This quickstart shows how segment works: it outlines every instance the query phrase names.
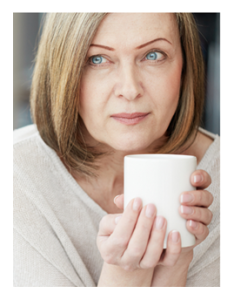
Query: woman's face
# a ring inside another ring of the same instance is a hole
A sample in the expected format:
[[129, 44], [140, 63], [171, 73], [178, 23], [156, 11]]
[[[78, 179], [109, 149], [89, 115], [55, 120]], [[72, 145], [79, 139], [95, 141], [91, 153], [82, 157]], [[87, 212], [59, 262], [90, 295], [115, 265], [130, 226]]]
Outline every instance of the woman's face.
[[[100, 25], [91, 45], [87, 55], [89, 59], [85, 67], [81, 83], [80, 106], [79, 112], [88, 131], [91, 139], [105, 144], [116, 150], [133, 153], [139, 151], [143, 151], [157, 145], [164, 135], [175, 112], [179, 99], [182, 67], [183, 61], [178, 28], [174, 14], [138, 13], [111, 13], [106, 16]], [[134, 119], [134, 115], [112, 116], [121, 113], [131, 114], [136, 113], [148, 114]]]

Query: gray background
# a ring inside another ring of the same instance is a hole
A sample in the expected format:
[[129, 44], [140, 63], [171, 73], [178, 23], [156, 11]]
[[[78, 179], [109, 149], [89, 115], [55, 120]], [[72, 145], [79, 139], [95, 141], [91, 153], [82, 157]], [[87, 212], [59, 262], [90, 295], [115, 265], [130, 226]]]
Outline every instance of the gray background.
[[[44, 13], [14, 13], [13, 16], [13, 130], [33, 123], [32, 122], [29, 107], [29, 95], [34, 64], [33, 60], [35, 56], [38, 43], [40, 39], [41, 29], [40, 25]], [[206, 77], [205, 86], [206, 90], [205, 107], [203, 115], [202, 127], [209, 131], [220, 135], [220, 13], [193, 13], [198, 26], [202, 50], [205, 63]]]

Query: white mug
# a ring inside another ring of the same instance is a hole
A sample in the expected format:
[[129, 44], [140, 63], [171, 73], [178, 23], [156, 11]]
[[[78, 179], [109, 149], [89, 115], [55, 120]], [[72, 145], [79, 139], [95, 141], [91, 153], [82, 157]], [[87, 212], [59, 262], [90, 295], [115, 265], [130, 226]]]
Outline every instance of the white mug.
[[163, 249], [167, 248], [167, 238], [170, 231], [175, 230], [179, 232], [181, 237], [181, 247], [187, 247], [195, 245], [195, 236], [188, 231], [186, 227], [186, 220], [180, 216], [179, 211], [180, 204], [179, 197], [182, 192], [194, 190], [196, 189], [190, 184], [190, 175], [196, 170], [197, 164], [197, 159], [195, 156], [172, 154], [141, 154], [139, 155], [128, 155], [124, 157], [124, 209], [133, 198], [140, 197], [142, 200], [144, 206], [151, 203], [155, 204], [157, 211], [157, 215], [163, 216], [167, 221], [167, 227]]

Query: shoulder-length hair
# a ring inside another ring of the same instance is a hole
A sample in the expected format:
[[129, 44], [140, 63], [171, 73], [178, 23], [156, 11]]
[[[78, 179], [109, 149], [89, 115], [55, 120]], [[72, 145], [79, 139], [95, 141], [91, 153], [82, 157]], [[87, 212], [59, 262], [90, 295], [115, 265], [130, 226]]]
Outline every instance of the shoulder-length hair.
[[[41, 137], [48, 146], [54, 149], [69, 169], [90, 176], [96, 176], [94, 170], [99, 169], [95, 163], [97, 158], [107, 154], [85, 144], [81, 129], [83, 125], [79, 112], [80, 86], [83, 68], [86, 62], [86, 57], [89, 47], [101, 21], [107, 13], [53, 13], [46, 15], [45, 22], [36, 58], [31, 90], [30, 101], [32, 118], [37, 127]], [[204, 67], [198, 32], [192, 13], [175, 13], [180, 35], [183, 57], [183, 65], [180, 96], [176, 111], [170, 123], [166, 134], [167, 138], [166, 143], [160, 148], [154, 153], [172, 153], [183, 147], [187, 142], [195, 139], [202, 117], [204, 97]]]

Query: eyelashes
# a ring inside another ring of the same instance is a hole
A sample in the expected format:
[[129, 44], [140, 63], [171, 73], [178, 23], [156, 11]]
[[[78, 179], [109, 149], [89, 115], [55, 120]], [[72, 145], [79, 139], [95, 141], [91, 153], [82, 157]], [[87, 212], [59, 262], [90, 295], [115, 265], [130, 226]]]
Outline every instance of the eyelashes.
[[[102, 60], [107, 60], [107, 59], [100, 55], [97, 55], [93, 56], [89, 58], [91, 64], [91, 62], [93, 62], [93, 65], [98, 65], [102, 63], [104, 61]], [[96, 61], [96, 63], [95, 63], [92, 61]]]
[[[156, 64], [160, 62], [165, 60], [167, 57], [167, 55], [163, 52], [156, 49], [154, 49], [150, 51], [144, 56], [143, 61], [148, 61], [152, 64]], [[95, 55], [88, 58], [87, 63], [87, 64], [97, 68], [105, 66], [105, 63], [109, 60], [100, 54], [97, 55]]]

